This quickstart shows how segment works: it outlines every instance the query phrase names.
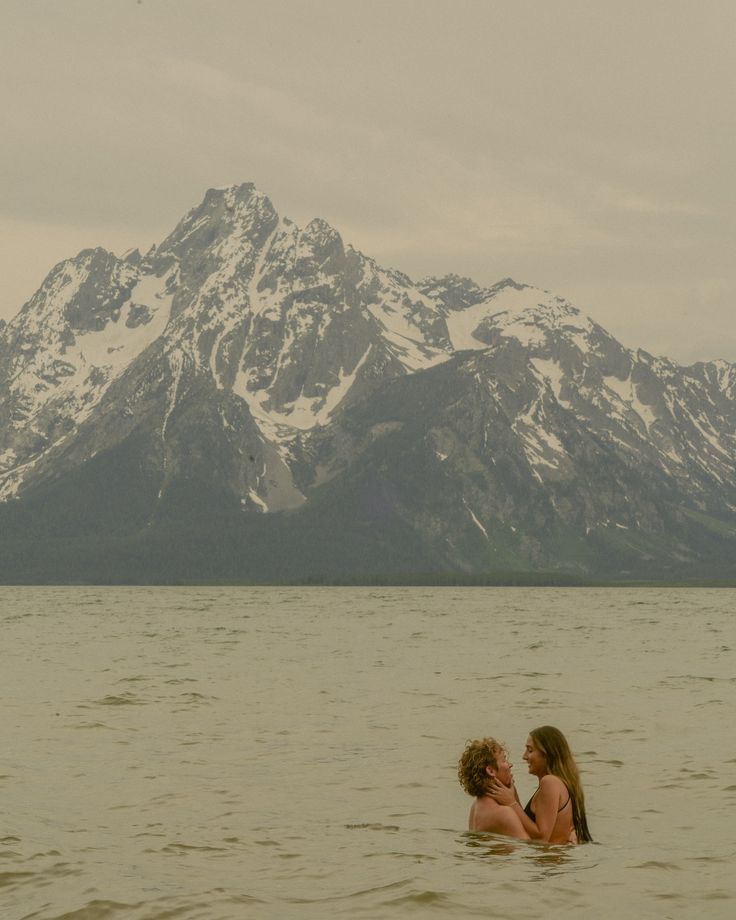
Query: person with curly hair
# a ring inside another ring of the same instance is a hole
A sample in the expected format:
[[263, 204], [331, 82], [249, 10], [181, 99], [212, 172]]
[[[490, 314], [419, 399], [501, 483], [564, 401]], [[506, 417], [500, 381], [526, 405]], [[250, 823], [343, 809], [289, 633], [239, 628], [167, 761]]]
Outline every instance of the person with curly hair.
[[519, 816], [511, 806], [498, 803], [489, 793], [490, 785], [495, 782], [508, 789], [513, 789], [513, 778], [507, 752], [505, 745], [490, 737], [468, 741], [458, 764], [458, 778], [465, 791], [474, 798], [470, 811], [468, 826], [470, 831], [496, 833], [520, 839], [529, 839], [530, 835], [526, 831]]
[[526, 806], [522, 807], [513, 782], [501, 782], [497, 776], [490, 782], [487, 793], [498, 805], [512, 808], [520, 820], [529, 839], [553, 844], [582, 843], [592, 841], [586, 818], [584, 796], [577, 766], [566, 738], [560, 730], [552, 726], [542, 726], [531, 731], [527, 740], [523, 757], [528, 766], [528, 772], [538, 778], [538, 787]]

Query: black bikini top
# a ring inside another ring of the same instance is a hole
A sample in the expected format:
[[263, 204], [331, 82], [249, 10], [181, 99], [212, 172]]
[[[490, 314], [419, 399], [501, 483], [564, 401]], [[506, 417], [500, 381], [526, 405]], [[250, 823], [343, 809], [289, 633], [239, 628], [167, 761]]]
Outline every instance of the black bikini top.
[[[536, 822], [535, 813], [532, 807], [532, 803], [537, 793], [535, 792], [528, 802], [524, 808], [524, 811], [531, 820]], [[559, 814], [566, 806], [570, 802], [571, 798], [570, 794], [568, 792], [568, 799], [557, 809]]]

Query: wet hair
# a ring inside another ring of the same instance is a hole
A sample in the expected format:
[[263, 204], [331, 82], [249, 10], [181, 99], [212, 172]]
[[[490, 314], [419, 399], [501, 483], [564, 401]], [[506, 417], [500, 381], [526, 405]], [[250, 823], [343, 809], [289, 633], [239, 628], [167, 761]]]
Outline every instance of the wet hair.
[[467, 741], [465, 749], [458, 763], [458, 778], [465, 791], [470, 795], [478, 797], [486, 795], [489, 778], [485, 767], [497, 768], [499, 754], [508, 756], [506, 746], [492, 737], [485, 738]]
[[551, 726], [542, 726], [531, 731], [530, 736], [545, 758], [547, 772], [560, 778], [569, 791], [572, 805], [574, 826], [579, 843], [593, 841], [586, 820], [584, 795], [578, 769], [567, 741], [560, 730]]

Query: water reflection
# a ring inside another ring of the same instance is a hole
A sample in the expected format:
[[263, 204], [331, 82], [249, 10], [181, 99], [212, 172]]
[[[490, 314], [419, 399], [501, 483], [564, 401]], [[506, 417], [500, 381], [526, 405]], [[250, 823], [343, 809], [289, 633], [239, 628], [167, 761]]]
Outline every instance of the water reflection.
[[472, 851], [471, 856], [478, 858], [483, 858], [512, 855], [520, 849], [523, 842], [500, 835], [488, 833], [467, 832], [460, 837], [458, 841], [462, 845]]
[[552, 845], [534, 841], [518, 840], [501, 835], [489, 833], [466, 832], [457, 841], [469, 851], [474, 858], [484, 859], [488, 858], [516, 856], [528, 864], [533, 864], [543, 870], [539, 877], [558, 873], [561, 867], [573, 864], [577, 847], [570, 845]]

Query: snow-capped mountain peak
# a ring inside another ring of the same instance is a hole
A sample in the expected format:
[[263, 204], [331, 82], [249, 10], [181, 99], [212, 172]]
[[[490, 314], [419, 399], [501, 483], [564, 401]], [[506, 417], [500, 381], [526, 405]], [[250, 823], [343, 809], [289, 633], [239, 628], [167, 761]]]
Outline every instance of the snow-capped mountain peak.
[[[488, 545], [496, 523], [513, 520], [523, 530], [522, 514], [587, 535], [615, 520], [617, 529], [664, 526], [646, 497], [650, 488], [698, 514], [736, 506], [736, 367], [726, 362], [699, 363], [689, 368], [627, 348], [563, 297], [507, 277], [488, 288], [454, 274], [415, 282], [354, 249], [327, 221], [315, 217], [302, 228], [277, 213], [269, 198], [247, 183], [208, 191], [158, 247], [119, 258], [103, 249], [86, 250], [54, 267], [38, 291], [11, 322], [0, 328], [0, 499], [20, 495], [136, 438], [145, 446], [138, 463], [157, 472], [156, 501], [164, 502], [169, 486], [190, 475], [213, 476], [224, 491], [235, 495], [244, 514], [302, 508], [317, 485], [328, 483], [394, 435], [438, 487], [460, 489], [459, 514]], [[597, 490], [588, 481], [596, 468], [609, 484]], [[444, 527], [433, 519], [424, 522], [431, 533]], [[644, 510], [632, 507], [628, 494], [637, 494]], [[526, 552], [539, 543], [531, 527]]]

